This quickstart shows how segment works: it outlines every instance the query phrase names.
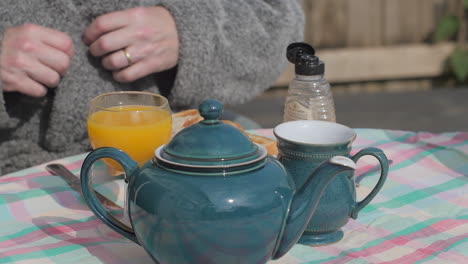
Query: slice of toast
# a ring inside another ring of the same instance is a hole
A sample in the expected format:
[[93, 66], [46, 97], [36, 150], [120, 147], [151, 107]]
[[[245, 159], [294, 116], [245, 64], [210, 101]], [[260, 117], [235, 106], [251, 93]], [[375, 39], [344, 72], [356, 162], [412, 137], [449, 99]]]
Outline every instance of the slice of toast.
[[225, 123], [233, 126], [245, 132], [245, 131], [241, 124], [239, 124], [239, 123], [228, 120], [221, 120]]
[[273, 156], [276, 156], [278, 152], [276, 141], [270, 138], [263, 136], [250, 133], [244, 130], [242, 126], [239, 123], [227, 120], [221, 120], [224, 122], [228, 124], [232, 125], [236, 127], [242, 131], [255, 143], [261, 144], [261, 145], [265, 146], [268, 151], [268, 155], [269, 154]]
[[276, 141], [272, 139], [267, 137], [254, 134], [250, 133], [244, 131], [249, 137], [253, 142], [260, 144], [266, 147], [267, 150], [269, 155], [276, 156], [278, 153], [277, 143]]
[[203, 119], [199, 114], [198, 110], [196, 109], [189, 109], [172, 114], [172, 136], [173, 136], [183, 129], [189, 126], [197, 123]]
[[[199, 114], [198, 109], [190, 109], [179, 112], [172, 114], [173, 122], [172, 136], [176, 135], [180, 131], [185, 128], [189, 126], [197, 123], [203, 119]], [[278, 152], [276, 141], [267, 137], [262, 136], [246, 132], [243, 128], [241, 124], [228, 120], [221, 120], [230, 125], [232, 125], [244, 132], [253, 142], [260, 144], [266, 147], [270, 155], [276, 156]]]

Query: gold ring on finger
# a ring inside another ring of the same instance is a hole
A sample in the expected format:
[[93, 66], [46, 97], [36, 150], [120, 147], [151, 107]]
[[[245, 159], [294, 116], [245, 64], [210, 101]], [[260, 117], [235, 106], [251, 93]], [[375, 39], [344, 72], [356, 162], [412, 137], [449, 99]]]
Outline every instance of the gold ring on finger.
[[128, 64], [129, 65], [133, 64], [131, 55], [130, 54], [127, 49], [128, 48], [124, 49], [123, 48], [123, 52], [127, 60]]

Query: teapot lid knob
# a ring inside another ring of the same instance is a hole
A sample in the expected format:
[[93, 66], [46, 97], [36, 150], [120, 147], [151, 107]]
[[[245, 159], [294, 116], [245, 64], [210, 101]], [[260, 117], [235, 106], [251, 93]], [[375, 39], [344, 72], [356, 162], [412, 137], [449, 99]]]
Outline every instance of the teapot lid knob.
[[210, 124], [214, 124], [219, 122], [220, 117], [223, 112], [223, 105], [220, 101], [212, 99], [211, 99], [203, 101], [200, 105], [198, 110], [200, 114], [204, 119], [201, 123]]

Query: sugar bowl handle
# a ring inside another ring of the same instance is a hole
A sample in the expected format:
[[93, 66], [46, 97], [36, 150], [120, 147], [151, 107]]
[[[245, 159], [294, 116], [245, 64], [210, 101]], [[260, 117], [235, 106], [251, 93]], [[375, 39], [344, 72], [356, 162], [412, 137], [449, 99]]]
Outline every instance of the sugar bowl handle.
[[[109, 213], [99, 201], [92, 187], [92, 180], [90, 174], [91, 167], [96, 161], [102, 158], [111, 158], [118, 162], [125, 170], [126, 177], [131, 177], [138, 174], [140, 170], [137, 162], [132, 159], [128, 154], [121, 150], [115, 148], [103, 147], [94, 150], [86, 157], [82, 166], [80, 178], [81, 178], [81, 185], [83, 192], [83, 196], [89, 207], [96, 216], [104, 223], [117, 232], [136, 243], [139, 244], [138, 240], [133, 230], [122, 223]], [[128, 210], [128, 208], [124, 208], [124, 210]]]

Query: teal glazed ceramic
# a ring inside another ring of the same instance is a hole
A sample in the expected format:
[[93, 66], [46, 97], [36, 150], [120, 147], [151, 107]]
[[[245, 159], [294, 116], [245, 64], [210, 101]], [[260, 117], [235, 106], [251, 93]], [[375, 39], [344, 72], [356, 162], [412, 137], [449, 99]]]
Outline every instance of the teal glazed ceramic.
[[309, 120], [286, 122], [274, 128], [274, 133], [278, 140], [278, 159], [285, 167], [299, 189], [308, 181], [309, 174], [322, 163], [335, 156], [342, 156], [349, 157], [355, 162], [364, 155], [374, 156], [379, 161], [381, 168], [379, 181], [367, 197], [360, 202], [356, 201], [356, 194], [354, 178], [354, 173], [350, 171], [344, 172], [334, 178], [326, 188], [316, 210], [299, 242], [299, 243], [314, 246], [324, 245], [336, 242], [342, 239], [343, 235], [341, 228], [348, 222], [349, 218], [357, 218], [358, 212], [366, 206], [372, 200], [382, 187], [386, 179], [389, 165], [386, 157], [382, 150], [375, 148], [364, 148], [351, 158], [350, 154], [356, 134], [352, 129], [337, 123]]
[[[252, 143], [246, 135], [233, 126], [224, 123], [218, 119], [222, 111], [222, 103], [209, 99], [201, 105], [199, 110], [204, 120], [179, 132], [168, 145], [160, 147], [155, 153], [155, 158], [141, 167], [124, 152], [113, 148], [102, 148], [92, 151], [85, 160], [81, 172], [81, 182], [84, 197], [90, 208], [100, 220], [119, 233], [142, 246], [156, 263], [192, 264], [196, 263], [213, 264], [262, 263], [282, 257], [299, 239], [311, 217], [326, 186], [337, 175], [352, 171], [355, 166], [353, 161], [345, 157], [337, 157], [323, 163], [315, 169], [315, 173], [306, 179], [302, 188], [296, 190], [294, 183], [282, 164], [267, 153], [263, 146]], [[125, 170], [128, 181], [128, 209], [131, 226], [130, 229], [112, 217], [99, 202], [91, 186], [90, 170], [94, 162], [103, 157], [112, 158], [119, 162]]]

